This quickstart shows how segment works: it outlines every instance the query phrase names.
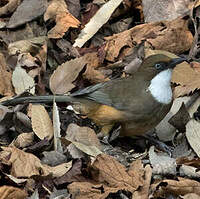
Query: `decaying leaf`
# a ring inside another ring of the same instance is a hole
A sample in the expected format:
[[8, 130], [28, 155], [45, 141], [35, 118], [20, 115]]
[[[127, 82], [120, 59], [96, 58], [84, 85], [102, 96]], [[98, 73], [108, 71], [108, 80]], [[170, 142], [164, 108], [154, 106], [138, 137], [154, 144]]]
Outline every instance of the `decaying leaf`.
[[72, 46], [77, 47], [82, 47], [85, 43], [86, 42], [102, 27], [109, 19], [111, 15], [114, 11], [119, 5], [122, 1], [123, 0], [110, 0], [99, 9], [95, 15], [91, 18], [89, 23], [87, 23], [85, 27], [81, 32], [79, 36], [75, 41], [74, 45]]
[[185, 16], [183, 15], [188, 14], [189, 10], [190, 0], [167, 0], [169, 1], [161, 0], [143, 0], [142, 2], [143, 6], [143, 10], [145, 21], [146, 22], [154, 22], [164, 20], [172, 20], [180, 16]]
[[109, 80], [99, 71], [97, 70], [96, 69], [99, 64], [99, 59], [97, 55], [97, 53], [88, 53], [81, 57], [64, 63], [57, 68], [51, 76], [50, 81], [50, 85], [51, 91], [55, 94], [63, 94], [68, 92], [73, 88], [76, 86], [73, 83], [76, 79], [84, 67], [85, 66], [86, 67], [85, 71], [82, 76], [86, 79], [93, 83], [97, 83]]
[[55, 101], [54, 100], [53, 107], [53, 121], [54, 137], [54, 150], [59, 152], [62, 153], [63, 151], [61, 144], [61, 142], [59, 138], [61, 137], [60, 130], [60, 120], [58, 108]]
[[2, 53], [0, 53], [0, 94], [3, 95], [8, 96], [12, 96], [14, 94], [12, 86], [12, 82], [11, 81], [12, 75], [10, 70], [7, 65], [4, 57]]
[[7, 28], [15, 28], [21, 25], [31, 21], [40, 16], [45, 12], [47, 5], [47, 0], [33, 0], [35, 1], [29, 0], [23, 0], [21, 4], [17, 7], [17, 9], [11, 17], [7, 26]]
[[17, 66], [13, 72], [12, 79], [12, 83], [15, 89], [15, 93], [18, 94], [20, 94], [28, 90], [29, 90], [30, 93], [35, 94], [35, 83], [32, 77], [30, 77], [22, 67], [18, 66]]
[[33, 144], [34, 137], [34, 133], [23, 133], [19, 135], [10, 145], [10, 146], [14, 146], [18, 148], [24, 148], [31, 145], [32, 144]]
[[11, 199], [15, 198], [18, 199], [22, 199], [27, 198], [28, 194], [25, 191], [15, 187], [11, 186], [1, 186], [0, 189], [0, 194], [2, 199]]
[[45, 138], [48, 138], [49, 141], [53, 136], [53, 126], [50, 118], [47, 112], [44, 107], [45, 106], [39, 105], [32, 105], [31, 110], [31, 115], [32, 127], [35, 134], [42, 140]]
[[86, 64], [84, 57], [80, 57], [73, 60], [71, 60], [62, 64], [62, 65], [57, 68], [51, 76], [50, 81], [50, 85], [51, 91], [55, 94], [62, 94], [66, 93], [76, 86], [72, 83], [76, 78], [77, 78], [80, 72]]
[[200, 123], [193, 119], [192, 119], [187, 123], [186, 128], [186, 136], [189, 143], [198, 156], [199, 158], [200, 156], [200, 144], [199, 146], [200, 138], [199, 130], [200, 128]]
[[0, 152], [0, 158], [1, 162], [7, 165], [11, 165], [11, 174], [15, 177], [30, 177], [34, 175], [39, 175], [44, 176], [49, 175], [51, 172], [55, 178], [63, 175], [64, 174], [70, 169], [71, 165], [71, 163], [64, 163], [59, 165], [55, 167], [51, 167], [43, 164], [40, 161], [37, 157], [30, 153], [27, 153], [14, 147], [2, 147], [3, 151]]
[[173, 158], [169, 158], [171, 157], [161, 154], [163, 155], [159, 155], [154, 152], [154, 147], [151, 147], [149, 151], [149, 156], [150, 162], [153, 168], [153, 173], [155, 174], [170, 175], [168, 174], [175, 175], [176, 175], [176, 160]]
[[21, 2], [23, 0], [8, 0], [10, 1], [6, 1], [6, 4], [0, 8], [0, 16], [4, 15], [8, 15], [14, 11], [18, 6]]
[[10, 55], [15, 55], [21, 53], [25, 53], [36, 54], [41, 50], [41, 46], [43, 46], [46, 42], [46, 36], [43, 36], [39, 37], [35, 37], [30, 39], [17, 41], [9, 44], [8, 49]]
[[176, 54], [180, 54], [188, 50], [192, 46], [193, 37], [191, 33], [188, 28], [188, 21], [185, 19], [180, 18], [170, 21], [165, 21], [138, 25], [126, 31], [105, 38], [107, 41], [105, 49], [106, 53], [106, 60], [114, 62], [119, 56], [120, 58], [120, 53], [123, 53], [123, 49], [132, 48], [137, 44], [141, 43], [142, 40], [144, 40], [148, 43], [155, 49], [165, 50]]
[[48, 38], [62, 38], [68, 29], [71, 27], [77, 28], [80, 24], [79, 20], [78, 20], [72, 15], [71, 15], [67, 9], [67, 6], [64, 0], [54, 0], [50, 2], [50, 4], [47, 9], [45, 14], [44, 15], [44, 20], [47, 21], [48, 19], [52, 19], [55, 20], [56, 24], [54, 28], [51, 29], [48, 33]]
[[192, 62], [191, 65], [179, 65], [179, 66], [175, 68], [172, 79], [172, 83], [173, 82], [179, 85], [175, 88], [175, 97], [186, 95], [193, 92], [197, 89], [200, 89], [200, 64], [197, 62]]
[[155, 190], [154, 194], [152, 195], [156, 198], [160, 197], [164, 197], [165, 199], [166, 194], [171, 193], [169, 194], [178, 195], [184, 195], [190, 193], [194, 193], [198, 195], [200, 195], [200, 184], [198, 181], [182, 178], [179, 177], [178, 180], [164, 180], [152, 186], [153, 190]]
[[[95, 157], [103, 152], [100, 151], [101, 147], [101, 146], [96, 134], [91, 128], [87, 127], [79, 127], [78, 125], [74, 124], [70, 124], [66, 132], [66, 136], [65, 138], [71, 142], [75, 147], [75, 148], [71, 146], [71, 148], [69, 145], [68, 149], [73, 158], [77, 158], [78, 154], [77, 149], [78, 149], [87, 154]], [[77, 157], [74, 157], [75, 156]]]
[[105, 198], [111, 193], [115, 193], [120, 190], [124, 190], [128, 192], [134, 193], [140, 187], [144, 186], [144, 169], [142, 165], [140, 159], [132, 163], [127, 172], [125, 167], [118, 162], [113, 158], [104, 154], [102, 154], [97, 157], [92, 166], [92, 181], [82, 182], [74, 182], [68, 186], [69, 192], [78, 199], [91, 198], [97, 198], [95, 199]]
[[188, 122], [190, 120], [190, 116], [188, 112], [184, 103], [183, 102], [178, 112], [171, 118], [170, 119], [168, 122], [181, 132], [185, 132], [185, 126]]

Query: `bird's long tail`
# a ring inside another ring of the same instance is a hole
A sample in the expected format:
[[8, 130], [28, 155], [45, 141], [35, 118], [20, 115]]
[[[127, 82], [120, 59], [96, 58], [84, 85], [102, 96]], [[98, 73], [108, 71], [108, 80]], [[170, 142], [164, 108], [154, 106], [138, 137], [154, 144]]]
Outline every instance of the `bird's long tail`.
[[45, 96], [34, 96], [22, 97], [18, 97], [4, 101], [0, 102], [1, 105], [7, 105], [5, 106], [21, 104], [32, 103], [53, 103], [54, 98], [56, 102], [69, 102], [80, 101], [82, 100], [77, 97], [73, 97], [68, 95], [49, 95]]

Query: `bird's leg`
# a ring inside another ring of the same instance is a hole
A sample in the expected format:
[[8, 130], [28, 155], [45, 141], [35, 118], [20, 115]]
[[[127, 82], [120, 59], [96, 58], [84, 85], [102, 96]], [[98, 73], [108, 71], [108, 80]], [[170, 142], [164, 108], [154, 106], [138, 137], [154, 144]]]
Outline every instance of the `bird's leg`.
[[174, 148], [167, 145], [163, 142], [162, 142], [157, 139], [156, 139], [150, 135], [148, 134], [142, 136], [149, 141], [151, 143], [157, 148], [169, 154], [170, 158], [172, 155], [173, 149]]
[[97, 137], [98, 135], [98, 139], [99, 138], [107, 137], [108, 140], [109, 134], [109, 133], [113, 127], [115, 125], [113, 124], [108, 124], [103, 126], [102, 127], [100, 133], [98, 133]]

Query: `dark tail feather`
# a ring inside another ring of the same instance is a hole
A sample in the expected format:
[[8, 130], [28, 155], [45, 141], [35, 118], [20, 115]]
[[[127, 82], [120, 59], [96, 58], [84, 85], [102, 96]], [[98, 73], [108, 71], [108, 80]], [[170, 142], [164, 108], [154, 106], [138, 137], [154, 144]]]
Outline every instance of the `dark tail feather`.
[[18, 97], [8, 100], [1, 102], [0, 103], [2, 105], [7, 105], [5, 106], [14, 105], [20, 104], [33, 103], [53, 103], [54, 97], [56, 102], [70, 102], [79, 101], [79, 99], [78, 98], [65, 95], [59, 95], [53, 96], [55, 95], [51, 95], [47, 96], [36, 96], [22, 97]]

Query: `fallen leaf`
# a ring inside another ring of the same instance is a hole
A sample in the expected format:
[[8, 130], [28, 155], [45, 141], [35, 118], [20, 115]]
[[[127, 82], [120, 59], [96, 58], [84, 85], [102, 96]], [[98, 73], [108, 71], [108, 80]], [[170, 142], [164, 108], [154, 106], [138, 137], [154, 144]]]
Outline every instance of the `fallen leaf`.
[[84, 66], [86, 67], [85, 72], [82, 74], [83, 78], [88, 80], [92, 83], [98, 83], [103, 82], [109, 80], [109, 78], [106, 78], [100, 71], [95, 69], [99, 66], [99, 59], [97, 53], [88, 53], [83, 56], [66, 62], [59, 66], [57, 68], [51, 76], [50, 81], [50, 87], [51, 91], [55, 94], [63, 94], [68, 92], [73, 88], [75, 87], [74, 83], [73, 83], [77, 78], [80, 72], [83, 70]]
[[196, 153], [198, 156], [199, 158], [200, 156], [200, 144], [199, 146], [200, 138], [199, 131], [200, 127], [200, 123], [193, 119], [192, 119], [187, 123], [186, 128], [186, 137], [189, 143], [192, 148]]
[[18, 148], [24, 148], [33, 144], [34, 138], [34, 133], [23, 133], [19, 135], [9, 146], [14, 146]]
[[32, 105], [31, 110], [31, 117], [32, 127], [35, 134], [42, 140], [45, 138], [48, 138], [49, 141], [53, 136], [53, 126], [50, 118], [44, 106], [40, 105]]
[[181, 165], [179, 171], [180, 172], [180, 176], [190, 178], [188, 179], [193, 179], [197, 178], [196, 179], [200, 178], [200, 171], [198, 171], [198, 169], [194, 167], [185, 165]]
[[6, 5], [2, 6], [0, 9], [0, 16], [4, 15], [8, 15], [14, 11], [15, 11], [15, 10], [20, 4], [22, 0], [10, 0], [6, 2]]
[[181, 132], [185, 132], [185, 126], [188, 122], [190, 120], [190, 116], [188, 112], [184, 103], [185, 102], [183, 102], [180, 108], [176, 114], [172, 116], [168, 122]]
[[26, 23], [31, 21], [42, 15], [45, 11], [47, 6], [47, 0], [33, 0], [35, 1], [29, 0], [23, 0], [21, 4], [18, 6], [16, 10], [11, 17], [7, 26], [7, 28], [15, 28]]
[[140, 187], [144, 186], [144, 169], [142, 164], [140, 160], [134, 161], [131, 165], [127, 172], [126, 168], [118, 162], [112, 157], [104, 154], [100, 154], [96, 159], [92, 165], [92, 181], [78, 182], [74, 182], [68, 186], [69, 192], [78, 199], [93, 198], [100, 199], [105, 198], [111, 193], [115, 193], [120, 190], [122, 190], [133, 193]]
[[162, 154], [160, 155], [156, 154], [154, 150], [154, 147], [151, 147], [149, 151], [149, 159], [151, 164], [153, 168], [153, 172], [154, 174], [165, 175], [176, 175], [176, 161], [175, 159], [168, 156]]
[[12, 167], [11, 168], [10, 174], [14, 176], [15, 177], [30, 177], [36, 175], [46, 176], [52, 173], [54, 177], [58, 177], [63, 175], [70, 169], [71, 165], [71, 163], [64, 163], [54, 167], [51, 167], [41, 163], [39, 159], [31, 153], [27, 153], [14, 147], [2, 147], [3, 151], [0, 152], [0, 158], [1, 162]]
[[70, 27], [77, 28], [80, 24], [79, 20], [78, 20], [72, 15], [71, 15], [67, 9], [67, 6], [64, 0], [54, 0], [52, 1], [51, 1], [44, 15], [44, 20], [47, 21], [48, 19], [52, 19], [55, 20], [56, 24], [48, 33], [48, 38], [62, 38], [66, 32]]
[[32, 77], [29, 76], [26, 72], [26, 70], [25, 70], [19, 66], [17, 66], [13, 72], [12, 78], [12, 82], [15, 89], [15, 93], [19, 95], [20, 94], [28, 90], [31, 94], [35, 94], [35, 83]]
[[51, 76], [50, 79], [50, 83], [49, 81], [51, 91], [55, 94], [62, 94], [66, 93], [76, 86], [72, 83], [76, 78], [77, 78], [80, 72], [86, 64], [84, 56], [73, 60], [68, 61], [57, 67], [57, 68]]
[[197, 89], [200, 89], [200, 63], [196, 62], [192, 62], [190, 67], [188, 64], [180, 65], [174, 70], [172, 78], [172, 82], [173, 82], [179, 85], [175, 88], [174, 94], [175, 92], [175, 97], [186, 95], [193, 92]]
[[75, 157], [78, 152], [76, 150], [78, 149], [87, 154], [95, 157], [103, 152], [100, 151], [101, 147], [101, 146], [96, 134], [93, 129], [92, 129], [88, 127], [80, 127], [77, 125], [72, 123], [72, 124], [69, 125], [67, 129], [65, 138], [71, 142], [76, 148], [70, 147], [68, 147], [68, 149], [73, 158], [81, 158], [79, 157]]
[[188, 28], [188, 21], [181, 18], [170, 21], [166, 21], [150, 23], [146, 24], [138, 25], [126, 31], [105, 38], [107, 42], [106, 43], [105, 52], [106, 50], [106, 60], [113, 62], [123, 53], [123, 49], [132, 48], [137, 44], [141, 43], [142, 40], [146, 40], [146, 41], [152, 48], [160, 50], [165, 50], [176, 54], [180, 54], [188, 50], [192, 46], [193, 37], [191, 33]]
[[194, 193], [198, 195], [200, 195], [200, 183], [197, 181], [189, 179], [181, 178], [179, 176], [178, 180], [171, 180], [165, 179], [167, 180], [162, 180], [161, 182], [152, 185], [152, 190], [153, 188], [154, 192], [153, 196], [156, 198], [160, 197], [164, 197], [165, 199], [166, 194], [171, 194], [179, 196], [180, 195], [184, 195], [190, 193]]
[[19, 199], [23, 199], [27, 198], [28, 194], [25, 191], [15, 187], [11, 186], [1, 186], [0, 189], [0, 193], [1, 199], [14, 199], [12, 198]]
[[9, 43], [8, 48], [9, 55], [14, 55], [23, 53], [38, 54], [38, 53], [41, 49], [41, 45], [42, 47], [46, 42], [46, 36], [41, 36], [39, 37], [35, 37], [30, 39], [22, 40], [11, 43]]
[[187, 194], [182, 197], [184, 199], [200, 199], [200, 196], [194, 193], [189, 193], [191, 194]]
[[6, 63], [6, 61], [3, 54], [1, 52], [0, 55], [0, 94], [6, 96], [10, 96], [14, 95], [14, 93], [12, 85], [12, 75], [10, 70]]
[[189, 11], [190, 0], [177, 0], [179, 1], [173, 0], [166, 1], [164, 0], [143, 0], [142, 2], [143, 6], [143, 10], [145, 22], [153, 22], [165, 20], [172, 20], [178, 17], [186, 15]]
[[60, 120], [58, 108], [55, 101], [54, 100], [53, 107], [53, 121], [54, 137], [54, 150], [59, 152], [61, 153], [63, 152], [63, 148], [62, 148], [60, 139], [59, 138], [61, 137], [60, 130]]
[[121, 0], [110, 0], [101, 7], [85, 26], [85, 27], [81, 32], [75, 42], [73, 46], [76, 47], [80, 47], [80, 48], [91, 38], [92, 38], [95, 33], [107, 22], [114, 11], [120, 4], [123, 1]]

